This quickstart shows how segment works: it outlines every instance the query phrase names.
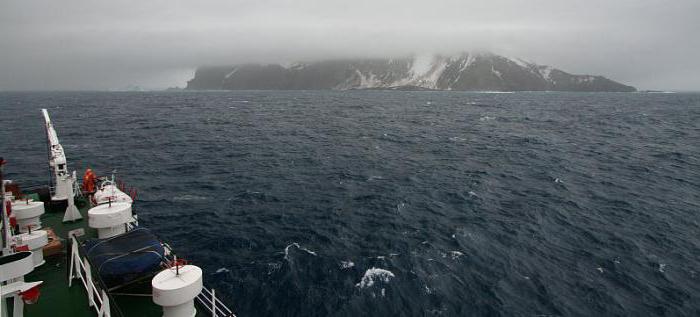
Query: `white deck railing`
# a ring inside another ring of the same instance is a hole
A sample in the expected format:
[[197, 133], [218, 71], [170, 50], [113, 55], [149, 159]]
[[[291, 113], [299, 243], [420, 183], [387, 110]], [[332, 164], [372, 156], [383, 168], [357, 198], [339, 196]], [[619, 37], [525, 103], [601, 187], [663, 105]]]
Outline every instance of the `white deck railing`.
[[[214, 289], [209, 289], [205, 286], [203, 286], [202, 291], [198, 294], [196, 298], [198, 303], [203, 307], [210, 313], [212, 317], [237, 317], [220, 299], [216, 297]], [[167, 243], [162, 243], [165, 250], [165, 257], [167, 261], [171, 263], [175, 263], [177, 259], [173, 252], [171, 248]]]
[[[69, 286], [71, 288], [73, 279], [79, 278], [87, 293], [89, 305], [95, 308], [98, 317], [111, 317], [109, 297], [106, 291], [98, 289], [93, 281], [92, 270], [87, 258], [81, 257], [79, 250], [79, 245], [74, 235], [70, 235], [71, 251]], [[212, 317], [237, 317], [223, 302], [216, 297], [215, 290], [203, 286], [202, 291], [196, 297], [198, 303], [210, 313]], [[163, 245], [166, 251], [165, 256], [167, 260], [175, 262], [175, 258], [171, 248], [165, 242]]]
[[109, 298], [105, 290], [98, 289], [94, 284], [90, 265], [87, 258], [81, 258], [79, 251], [79, 245], [74, 235], [70, 235], [71, 248], [70, 273], [68, 284], [71, 288], [73, 279], [79, 278], [87, 293], [89, 306], [94, 308], [96, 310], [98, 317], [111, 317]]
[[196, 297], [198, 302], [210, 312], [212, 317], [236, 317], [236, 315], [222, 302], [216, 297], [214, 289], [210, 290], [204, 286], [201, 293]]

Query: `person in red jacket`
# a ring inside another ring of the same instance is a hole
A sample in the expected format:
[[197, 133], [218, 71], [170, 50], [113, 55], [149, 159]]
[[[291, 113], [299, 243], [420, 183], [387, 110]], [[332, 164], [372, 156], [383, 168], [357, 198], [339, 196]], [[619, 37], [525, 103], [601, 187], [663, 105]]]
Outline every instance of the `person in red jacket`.
[[96, 179], [95, 175], [92, 170], [88, 168], [85, 173], [83, 179], [82, 188], [84, 192], [89, 193], [91, 194], [95, 192], [95, 185]]

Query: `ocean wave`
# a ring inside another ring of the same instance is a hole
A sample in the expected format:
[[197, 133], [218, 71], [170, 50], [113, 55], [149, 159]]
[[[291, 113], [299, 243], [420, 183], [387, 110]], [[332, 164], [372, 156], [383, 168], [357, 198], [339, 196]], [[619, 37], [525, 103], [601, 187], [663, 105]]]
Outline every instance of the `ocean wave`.
[[464, 255], [462, 252], [458, 251], [449, 251], [449, 254], [452, 260], [457, 259]]
[[295, 247], [300, 250], [305, 251], [305, 252], [314, 256], [317, 256], [317, 253], [306, 248], [300, 246], [298, 243], [294, 242], [286, 246], [284, 250], [284, 259], [289, 260], [289, 252], [291, 247]]
[[[222, 298], [232, 298], [238, 315], [382, 315], [395, 316], [429, 314], [436, 309], [444, 315], [485, 315], [526, 316], [540, 313], [556, 315], [693, 315], [700, 307], [696, 296], [698, 272], [693, 237], [700, 185], [697, 141], [693, 139], [700, 126], [700, 95], [570, 94], [566, 93], [494, 95], [447, 92], [428, 94], [349, 92], [234, 92], [134, 95], [80, 94], [76, 103], [65, 99], [75, 94], [0, 93], [0, 102], [12, 116], [0, 117], [0, 126], [13, 127], [1, 135], [11, 178], [24, 183], [45, 179], [45, 146], [31, 140], [42, 121], [36, 110], [43, 104], [66, 104], [55, 119], [70, 159], [69, 167], [81, 173], [87, 164], [103, 175], [116, 168], [128, 184], [139, 188], [138, 210], [140, 222], [173, 244], [181, 255], [198, 261]], [[84, 121], [95, 117], [122, 121], [119, 129], [98, 131], [99, 142], [85, 130]], [[392, 271], [388, 284], [379, 276], [363, 278], [366, 270], [373, 267]], [[391, 302], [372, 300], [373, 295], [380, 299], [384, 287]], [[88, 116], [83, 105], [95, 105]], [[228, 102], [227, 97], [251, 103]], [[380, 174], [386, 180], [367, 179]], [[554, 275], [559, 283], [546, 283]]]
[[203, 196], [184, 194], [186, 195], [175, 196], [177, 197], [172, 198], [172, 200], [177, 201], [187, 201], [206, 200], [210, 198]]
[[361, 289], [372, 287], [375, 283], [380, 282], [387, 283], [396, 276], [390, 271], [384, 269], [372, 267], [372, 268], [367, 270], [364, 274], [361, 280], [355, 286]]
[[340, 264], [341, 269], [347, 269], [351, 268], [355, 266], [355, 263], [349, 260], [345, 261], [341, 261], [341, 266]]

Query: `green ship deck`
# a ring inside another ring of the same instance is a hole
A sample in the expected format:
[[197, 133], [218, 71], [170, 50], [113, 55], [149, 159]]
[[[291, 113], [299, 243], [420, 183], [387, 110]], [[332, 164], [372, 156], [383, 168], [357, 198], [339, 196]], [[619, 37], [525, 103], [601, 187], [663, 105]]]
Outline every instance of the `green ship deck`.
[[[70, 255], [68, 233], [72, 230], [82, 228], [85, 232], [83, 239], [97, 238], [97, 231], [87, 226], [87, 211], [90, 205], [86, 200], [76, 200], [76, 204], [79, 208], [83, 219], [70, 223], [62, 223], [63, 212], [53, 212], [47, 211], [41, 218], [43, 229], [52, 228], [63, 244], [64, 252], [46, 258], [46, 263], [37, 268], [25, 277], [25, 281], [43, 281], [40, 298], [37, 303], [25, 306], [25, 316], [29, 317], [38, 316], [65, 316], [78, 317], [97, 316], [95, 309], [89, 306], [87, 294], [80, 280], [74, 279], [71, 287], [68, 286], [68, 275]], [[112, 295], [110, 300], [112, 301], [111, 310], [112, 316], [162, 316], [162, 309], [153, 303], [150, 297]]]
[[[63, 212], [52, 212], [48, 210], [41, 218], [42, 224], [42, 229], [52, 229], [63, 244], [63, 251], [58, 254], [45, 257], [46, 262], [24, 277], [26, 281], [43, 281], [40, 298], [37, 303], [24, 306], [24, 315], [28, 317], [59, 316], [82, 317], [97, 316], [96, 310], [90, 306], [86, 289], [84, 288], [80, 279], [73, 279], [72, 286], [68, 287], [68, 278], [71, 254], [69, 232], [76, 229], [84, 229], [84, 234], [80, 240], [97, 238], [97, 230], [87, 227], [87, 211], [91, 205], [83, 198], [76, 198], [76, 202], [83, 219], [74, 222], [62, 223]], [[139, 317], [144, 316], [162, 316], [162, 308], [153, 303], [151, 296], [146, 295], [134, 296], [128, 289], [109, 294], [111, 316]], [[211, 316], [210, 312], [199, 307], [196, 316]], [[39, 200], [36, 194], [28, 194], [29, 198]]]

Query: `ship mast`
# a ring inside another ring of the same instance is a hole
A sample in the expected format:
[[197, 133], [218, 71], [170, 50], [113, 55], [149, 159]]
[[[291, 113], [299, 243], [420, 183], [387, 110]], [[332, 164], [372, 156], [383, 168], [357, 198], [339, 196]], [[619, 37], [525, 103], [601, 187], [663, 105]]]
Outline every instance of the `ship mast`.
[[56, 132], [46, 109], [41, 109], [45, 120], [45, 126], [47, 137], [49, 156], [49, 166], [52, 176], [52, 182], [54, 186], [52, 191], [51, 200], [56, 202], [61, 201], [67, 201], [67, 206], [63, 220], [64, 222], [77, 220], [82, 218], [74, 203], [74, 184], [76, 181], [75, 177], [69, 174], [64, 150], [58, 139]]

